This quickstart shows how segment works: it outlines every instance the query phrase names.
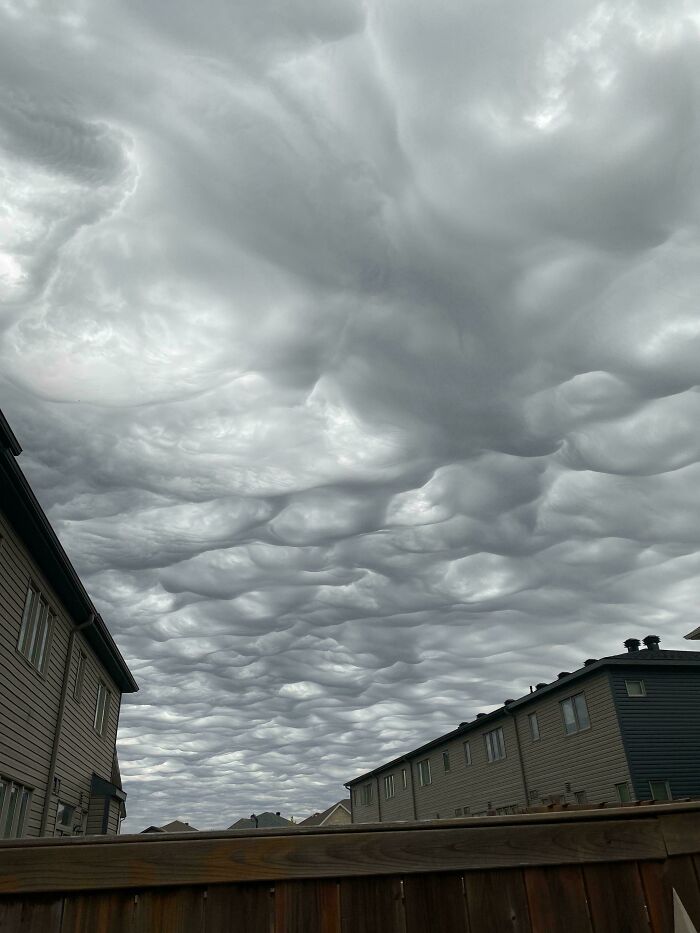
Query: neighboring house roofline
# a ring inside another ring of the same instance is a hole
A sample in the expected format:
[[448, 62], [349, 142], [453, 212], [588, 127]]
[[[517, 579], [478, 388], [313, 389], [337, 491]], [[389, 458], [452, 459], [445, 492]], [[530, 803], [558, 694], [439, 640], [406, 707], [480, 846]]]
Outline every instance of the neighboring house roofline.
[[671, 668], [700, 668], [700, 651], [668, 651], [660, 649], [644, 649], [592, 661], [573, 672], [567, 673], [553, 681], [527, 694], [473, 720], [462, 724], [452, 731], [442, 735], [347, 782], [343, 785], [348, 788], [372, 778], [406, 762], [412, 761], [422, 754], [462, 736], [466, 736], [501, 718], [505, 717], [513, 710], [537, 701], [543, 696], [575, 683], [592, 674], [613, 668], [650, 668], [654, 667]]
[[693, 640], [700, 639], [700, 626], [699, 626], [684, 636], [685, 639]]
[[92, 602], [15, 458], [22, 450], [0, 410], [0, 506], [44, 572], [64, 604], [76, 625], [93, 615], [95, 620], [82, 633], [123, 694], [138, 691], [138, 686], [104, 622]]

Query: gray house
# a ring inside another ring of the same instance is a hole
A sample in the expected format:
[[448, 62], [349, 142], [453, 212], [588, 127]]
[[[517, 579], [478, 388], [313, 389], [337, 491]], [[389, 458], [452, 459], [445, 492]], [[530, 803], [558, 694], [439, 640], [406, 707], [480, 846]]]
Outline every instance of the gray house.
[[646, 636], [642, 650], [638, 639], [627, 639], [625, 654], [587, 661], [575, 672], [561, 672], [553, 683], [540, 683], [522, 698], [506, 700], [500, 708], [460, 724], [458, 728], [347, 782], [351, 792], [353, 822], [425, 820], [492, 813], [504, 814], [526, 806], [545, 803], [617, 803], [645, 799], [663, 800], [700, 794], [700, 651], [660, 650], [657, 636]]
[[128, 667], [80, 581], [15, 459], [22, 450], [7, 422], [0, 411], [0, 837], [118, 833], [126, 795], [122, 789], [115, 749], [121, 695], [138, 689]]

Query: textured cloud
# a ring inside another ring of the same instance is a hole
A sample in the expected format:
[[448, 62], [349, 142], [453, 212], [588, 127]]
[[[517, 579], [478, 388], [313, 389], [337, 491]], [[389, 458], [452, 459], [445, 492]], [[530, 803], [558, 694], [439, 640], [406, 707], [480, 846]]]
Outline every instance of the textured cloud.
[[263, 808], [304, 816], [342, 796], [345, 779], [589, 657], [616, 650], [625, 637], [656, 631], [670, 644], [695, 625], [699, 589], [700, 325], [697, 310], [700, 195], [697, 168], [700, 19], [694, 4], [557, 2], [419, 3], [415, 0], [347, 0], [238, 3], [60, 1], [47, 10], [31, 0], [0, 0], [0, 381], [2, 403], [25, 448], [22, 464], [142, 686], [123, 706], [120, 750], [133, 830], [180, 816], [207, 828]]

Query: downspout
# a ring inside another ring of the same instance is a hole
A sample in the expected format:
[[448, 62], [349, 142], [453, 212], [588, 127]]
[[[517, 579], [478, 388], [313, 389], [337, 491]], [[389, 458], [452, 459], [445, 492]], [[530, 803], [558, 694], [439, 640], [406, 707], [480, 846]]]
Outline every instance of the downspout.
[[520, 768], [523, 787], [525, 798], [525, 808], [528, 808], [530, 802], [528, 785], [527, 783], [521, 746], [517, 724], [517, 720], [513, 714], [508, 708], [508, 706], [504, 706], [504, 711], [511, 719], [513, 723], [516, 739], [516, 743]]
[[379, 781], [379, 777], [377, 774], [376, 778], [377, 796], [378, 817], [378, 821], [382, 823], [381, 803], [380, 788]]
[[95, 616], [92, 612], [87, 620], [72, 629], [69, 639], [64, 667], [63, 680], [59, 706], [56, 722], [54, 738], [50, 762], [39, 836], [45, 836], [51, 797], [53, 785], [54, 772], [58, 755], [68, 688], [68, 682], [75, 638], [76, 634], [93, 624], [95, 620]]

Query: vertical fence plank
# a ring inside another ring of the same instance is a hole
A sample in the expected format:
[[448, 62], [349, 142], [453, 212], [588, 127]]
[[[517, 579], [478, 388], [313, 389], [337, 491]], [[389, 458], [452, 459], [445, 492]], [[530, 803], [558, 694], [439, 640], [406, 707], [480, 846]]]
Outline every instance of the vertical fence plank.
[[669, 882], [672, 888], [676, 890], [694, 925], [700, 929], [700, 889], [693, 856], [673, 856], [667, 860], [666, 865]]
[[134, 933], [204, 933], [204, 918], [205, 888], [180, 887], [179, 888], [162, 890], [158, 889], [139, 892], [134, 908], [134, 918], [133, 927]]
[[204, 925], [205, 933], [270, 933], [273, 925], [273, 889], [268, 882], [255, 884], [220, 885], [208, 887], [205, 905], [205, 918]]
[[53, 895], [49, 897], [39, 896], [25, 897], [11, 897], [5, 896], [0, 899], [0, 933], [60, 933], [63, 907], [63, 898]]
[[279, 882], [275, 884], [274, 903], [275, 933], [340, 933], [340, 916], [338, 883], [334, 881], [304, 881]]
[[652, 933], [666, 933], [673, 930], [673, 914], [672, 891], [665, 864], [661, 862], [640, 862], [639, 869]]
[[552, 868], [524, 869], [524, 877], [529, 906], [532, 933], [592, 933], [593, 928], [590, 917], [582, 869], [574, 866], [561, 866]]
[[645, 895], [636, 861], [613, 864], [586, 865], [583, 870], [594, 929], [596, 933], [648, 933], [651, 929], [645, 902]]
[[133, 893], [123, 892], [115, 893], [104, 892], [81, 895], [66, 895], [61, 933], [131, 933], [134, 922], [135, 897]]
[[479, 871], [465, 873], [465, 879], [468, 913], [471, 929], [475, 933], [532, 933], [529, 912], [529, 908], [522, 870], [518, 869]]
[[414, 875], [404, 878], [404, 896], [406, 933], [424, 933], [431, 930], [438, 930], [442, 933], [467, 933], [468, 925], [462, 875], [451, 874], [436, 874], [434, 875]]
[[341, 924], [341, 933], [405, 933], [406, 928], [401, 883], [400, 879], [389, 876], [346, 879], [340, 882]]

